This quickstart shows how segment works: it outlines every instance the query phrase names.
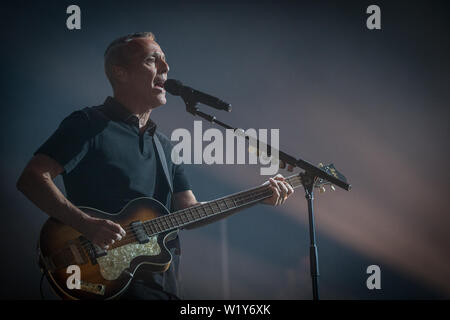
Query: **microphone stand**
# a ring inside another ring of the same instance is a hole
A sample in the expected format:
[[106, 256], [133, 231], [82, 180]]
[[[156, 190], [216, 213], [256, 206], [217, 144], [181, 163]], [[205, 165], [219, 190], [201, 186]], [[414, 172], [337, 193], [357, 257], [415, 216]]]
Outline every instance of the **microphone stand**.
[[[313, 202], [314, 198], [314, 185], [317, 179], [323, 179], [347, 191], [351, 190], [351, 185], [335, 176], [330, 174], [306, 161], [301, 159], [298, 159], [280, 150], [279, 151], [279, 159], [293, 167], [298, 167], [304, 170], [304, 172], [300, 173], [301, 179], [305, 192], [305, 198], [307, 199], [310, 243], [310, 270], [312, 281], [313, 300], [319, 300], [319, 294], [318, 281], [319, 273], [318, 252], [316, 242]], [[239, 130], [216, 119], [216, 117], [207, 114], [199, 110], [197, 106], [198, 102], [197, 100], [186, 97], [182, 97], [186, 105], [186, 111], [195, 116], [199, 116], [204, 119], [227, 129]], [[256, 138], [252, 137], [256, 141], [258, 146], [263, 143]], [[268, 154], [272, 148], [270, 145], [266, 144]], [[244, 133], [244, 137], [248, 140], [251, 138]]]

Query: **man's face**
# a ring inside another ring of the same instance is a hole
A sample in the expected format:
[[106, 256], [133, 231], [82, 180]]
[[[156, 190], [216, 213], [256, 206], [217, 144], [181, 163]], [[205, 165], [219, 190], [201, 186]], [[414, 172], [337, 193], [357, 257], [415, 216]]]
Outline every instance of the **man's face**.
[[132, 40], [129, 44], [131, 53], [128, 66], [126, 68], [126, 88], [131, 91], [140, 102], [152, 108], [162, 105], [166, 103], [166, 92], [163, 87], [164, 83], [167, 79], [167, 75], [169, 67], [165, 59], [165, 56], [160, 47], [156, 42], [147, 38], [139, 38]]

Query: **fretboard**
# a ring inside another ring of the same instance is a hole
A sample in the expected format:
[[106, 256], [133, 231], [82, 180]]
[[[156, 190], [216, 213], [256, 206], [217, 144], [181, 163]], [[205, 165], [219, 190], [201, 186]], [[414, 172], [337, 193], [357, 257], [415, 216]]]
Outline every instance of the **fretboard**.
[[[214, 216], [218, 216], [229, 212], [236, 209], [256, 204], [267, 198], [272, 197], [272, 190], [269, 185], [264, 185], [228, 196], [211, 201], [188, 208], [184, 209], [147, 221], [143, 223], [148, 235], [152, 235], [172, 230], [181, 228], [188, 225]], [[285, 179], [294, 188], [301, 186], [301, 179], [299, 175], [295, 175]]]

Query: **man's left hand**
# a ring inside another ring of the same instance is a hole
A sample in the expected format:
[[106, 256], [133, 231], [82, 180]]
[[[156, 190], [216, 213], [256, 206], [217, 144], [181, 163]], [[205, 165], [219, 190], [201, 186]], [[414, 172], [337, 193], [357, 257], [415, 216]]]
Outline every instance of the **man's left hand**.
[[272, 189], [273, 193], [271, 197], [264, 200], [262, 203], [275, 206], [278, 205], [283, 204], [286, 200], [294, 191], [294, 190], [290, 184], [286, 182], [284, 177], [280, 173], [273, 178], [269, 178], [269, 181], [264, 184], [270, 184], [270, 188]]

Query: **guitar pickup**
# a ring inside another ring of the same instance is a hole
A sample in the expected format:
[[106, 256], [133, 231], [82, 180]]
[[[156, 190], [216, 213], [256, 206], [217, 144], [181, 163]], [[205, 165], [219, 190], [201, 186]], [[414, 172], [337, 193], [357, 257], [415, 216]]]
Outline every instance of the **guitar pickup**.
[[89, 258], [89, 259], [93, 265], [97, 264], [97, 258], [107, 255], [107, 251], [96, 245], [95, 245], [84, 237], [85, 236], [81, 236], [80, 235], [79, 240], [82, 244], [83, 242], [83, 246]]
[[96, 259], [97, 258], [99, 258], [107, 255], [107, 250], [104, 249], [96, 245], [92, 244], [92, 245], [94, 249]]
[[142, 222], [140, 221], [135, 221], [130, 224], [134, 234], [135, 234], [136, 238], [141, 245], [150, 241], [150, 239], [145, 230]]

